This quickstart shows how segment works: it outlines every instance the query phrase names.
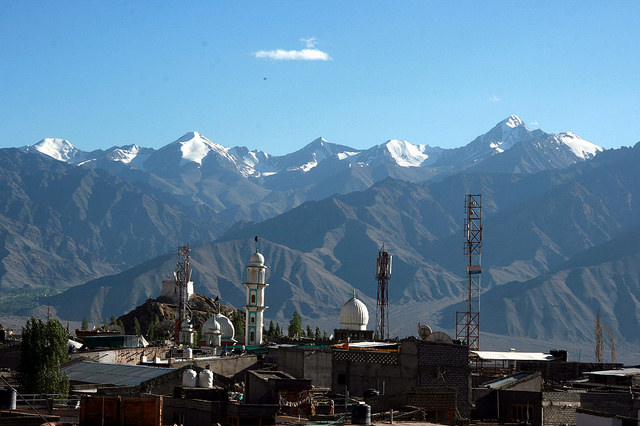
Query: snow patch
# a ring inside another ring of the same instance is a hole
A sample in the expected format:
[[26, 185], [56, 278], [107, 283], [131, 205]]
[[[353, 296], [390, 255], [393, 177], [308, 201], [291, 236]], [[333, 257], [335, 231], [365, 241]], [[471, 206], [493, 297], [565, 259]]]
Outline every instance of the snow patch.
[[406, 141], [390, 140], [386, 143], [386, 147], [389, 153], [398, 165], [404, 167], [419, 167], [423, 162], [429, 158], [429, 155], [425, 153], [425, 145], [414, 145]]
[[585, 160], [594, 156], [598, 153], [603, 151], [603, 148], [591, 142], [585, 140], [581, 138], [575, 134], [571, 132], [557, 134], [561, 142], [570, 148], [574, 155]]
[[70, 142], [64, 139], [54, 138], [45, 138], [32, 147], [41, 153], [51, 157], [59, 161], [68, 162], [80, 151], [73, 146]]
[[505, 120], [504, 120], [502, 124], [507, 127], [513, 129], [520, 126], [526, 126], [522, 119], [516, 115], [512, 115]]
[[121, 162], [125, 164], [128, 164], [136, 158], [141, 148], [137, 145], [133, 145], [127, 149], [123, 148], [116, 148], [110, 153], [109, 158], [114, 161]]
[[352, 157], [360, 153], [358, 152], [354, 152], [344, 151], [346, 152], [341, 152], [336, 154], [338, 159], [341, 160], [343, 160], [347, 158]]

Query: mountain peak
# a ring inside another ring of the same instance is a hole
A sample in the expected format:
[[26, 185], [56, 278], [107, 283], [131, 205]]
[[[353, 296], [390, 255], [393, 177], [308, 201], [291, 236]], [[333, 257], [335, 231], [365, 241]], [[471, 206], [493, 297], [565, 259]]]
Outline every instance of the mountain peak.
[[60, 161], [67, 162], [73, 158], [79, 151], [76, 147], [71, 144], [68, 140], [57, 138], [44, 138], [33, 146], [25, 148], [27, 151], [34, 149], [39, 152]]
[[214, 150], [220, 153], [226, 154], [227, 149], [212, 142], [197, 131], [192, 131], [184, 134], [184, 135], [174, 142], [174, 144], [179, 144], [182, 155], [182, 162], [194, 162], [202, 166], [202, 160], [210, 151]]
[[526, 129], [529, 130], [523, 120], [519, 117], [515, 115], [511, 115], [505, 119], [498, 124], [503, 128], [506, 127], [513, 129], [522, 126]]

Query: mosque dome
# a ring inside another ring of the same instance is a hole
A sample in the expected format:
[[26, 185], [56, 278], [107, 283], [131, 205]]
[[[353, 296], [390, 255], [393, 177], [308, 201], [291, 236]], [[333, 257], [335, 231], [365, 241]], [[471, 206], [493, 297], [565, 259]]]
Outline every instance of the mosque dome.
[[252, 254], [250, 261], [250, 265], [253, 266], [263, 266], [264, 264], [264, 256], [256, 250], [256, 252]]
[[219, 322], [217, 321], [215, 317], [211, 317], [203, 324], [202, 329], [202, 334], [217, 334], [221, 333], [221, 326]]
[[228, 340], [233, 339], [235, 334], [235, 330], [232, 322], [225, 316], [221, 314], [216, 314], [215, 319], [220, 325], [220, 330], [222, 334], [222, 339], [226, 339]]
[[354, 296], [344, 304], [340, 312], [340, 328], [350, 330], [365, 330], [369, 320], [369, 315], [368, 310], [364, 303], [356, 298], [355, 289], [354, 292]]

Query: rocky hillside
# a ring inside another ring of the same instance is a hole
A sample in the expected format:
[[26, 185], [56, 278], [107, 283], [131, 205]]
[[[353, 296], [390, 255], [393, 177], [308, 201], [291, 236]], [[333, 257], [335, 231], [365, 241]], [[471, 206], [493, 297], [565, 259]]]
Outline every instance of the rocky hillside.
[[[163, 302], [162, 299], [148, 299], [146, 302], [117, 319], [123, 323], [126, 334], [134, 334], [134, 325], [137, 318], [142, 334], [146, 334], [150, 324], [157, 318], [160, 322], [165, 321], [175, 321], [176, 305]], [[236, 328], [236, 336], [243, 335], [245, 315], [243, 311], [238, 310], [225, 306], [209, 297], [197, 294], [194, 294], [189, 301], [190, 312], [192, 321], [194, 326], [194, 330], [200, 330], [205, 321], [213, 315], [219, 313], [226, 316], [235, 324], [242, 325]]]

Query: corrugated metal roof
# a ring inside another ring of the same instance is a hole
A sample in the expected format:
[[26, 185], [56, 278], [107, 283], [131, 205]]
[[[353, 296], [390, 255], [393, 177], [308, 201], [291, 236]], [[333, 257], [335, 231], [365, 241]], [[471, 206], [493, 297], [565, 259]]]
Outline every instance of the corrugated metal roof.
[[606, 370], [586, 372], [584, 374], [600, 375], [607, 376], [633, 376], [640, 375], [640, 368], [621, 368], [623, 369], [611, 370]]
[[530, 375], [529, 373], [523, 372], [524, 373], [519, 373], [503, 378], [481, 385], [481, 387], [485, 387], [495, 389], [499, 389], [507, 385], [509, 385]]
[[100, 384], [113, 384], [119, 386], [136, 386], [147, 380], [175, 371], [175, 369], [135, 365], [102, 363], [91, 361], [83, 361], [65, 366], [61, 367], [71, 381]]
[[473, 354], [477, 355], [480, 359], [485, 360], [501, 360], [516, 361], [520, 360], [535, 361], [550, 361], [555, 359], [551, 354], [539, 353], [533, 353], [515, 352], [511, 351], [507, 352], [481, 351], [469, 351]]

